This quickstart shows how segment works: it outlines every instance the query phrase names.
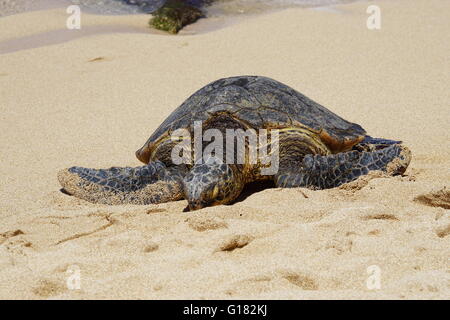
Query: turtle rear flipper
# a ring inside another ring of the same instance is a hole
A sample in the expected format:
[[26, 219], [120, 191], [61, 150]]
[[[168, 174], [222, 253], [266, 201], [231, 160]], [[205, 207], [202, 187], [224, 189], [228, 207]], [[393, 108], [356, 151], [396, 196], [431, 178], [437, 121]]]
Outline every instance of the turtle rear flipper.
[[58, 174], [58, 179], [65, 192], [90, 202], [113, 205], [124, 204], [153, 204], [179, 200], [183, 197], [181, 178], [174, 172], [169, 169], [160, 161], [156, 161], [144, 166], [134, 168], [128, 167], [114, 167], [107, 169], [94, 169], [79, 167], [73, 167], [61, 170]]
[[406, 169], [411, 159], [411, 151], [406, 147], [399, 144], [395, 144], [373, 151], [352, 151], [324, 156], [320, 155], [305, 155], [301, 166], [297, 168], [280, 168], [278, 175], [274, 176], [277, 187], [307, 187], [313, 189], [324, 189], [336, 187], [355, 180], [359, 177], [367, 174], [371, 171], [382, 171], [389, 175], [393, 175], [402, 174]]

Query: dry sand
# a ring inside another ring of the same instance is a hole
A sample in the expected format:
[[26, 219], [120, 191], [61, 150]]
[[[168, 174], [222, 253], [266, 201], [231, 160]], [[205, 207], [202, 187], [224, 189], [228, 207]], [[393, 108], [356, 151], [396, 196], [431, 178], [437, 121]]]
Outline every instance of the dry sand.
[[[281, 298], [298, 299], [373, 298], [377, 299], [450, 298], [450, 219], [449, 215], [450, 147], [449, 125], [450, 79], [450, 2], [443, 0], [377, 1], [382, 11], [382, 30], [372, 32], [366, 28], [366, 2], [337, 6], [332, 10], [292, 9], [256, 17], [208, 32], [198, 32], [202, 24], [191, 27], [180, 37], [150, 33], [146, 27], [148, 16], [102, 17], [83, 15], [82, 31], [64, 30], [67, 13], [60, 9], [31, 12], [0, 18], [0, 145], [0, 297], [41, 299], [116, 298]], [[107, 167], [114, 165], [139, 165], [133, 154], [167, 115], [195, 90], [219, 77], [254, 74], [272, 77], [293, 87], [347, 119], [361, 124], [371, 135], [403, 140], [413, 152], [413, 159], [404, 177], [377, 178], [345, 188], [321, 191], [268, 189], [254, 193], [235, 205], [208, 208], [192, 213], [182, 213], [186, 201], [147, 206], [111, 206], [91, 204], [61, 193], [56, 178], [57, 170], [68, 166]], [[370, 290], [367, 286], [370, 271], [381, 271], [380, 289]], [[81, 289], [69, 290], [65, 280], [80, 271]]]

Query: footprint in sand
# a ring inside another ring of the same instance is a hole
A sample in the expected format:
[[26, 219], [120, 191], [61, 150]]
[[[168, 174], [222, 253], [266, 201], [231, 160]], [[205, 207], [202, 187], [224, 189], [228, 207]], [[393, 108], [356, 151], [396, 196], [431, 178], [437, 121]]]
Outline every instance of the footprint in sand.
[[247, 235], [240, 234], [238, 235], [234, 235], [229, 238], [225, 239], [218, 247], [215, 252], [220, 251], [226, 251], [228, 252], [236, 250], [234, 249], [239, 249], [244, 247], [248, 245], [253, 239], [251, 236]]
[[153, 209], [148, 209], [146, 212], [146, 214], [149, 214], [160, 213], [168, 211], [165, 209], [156, 208], [151, 208]]
[[33, 287], [32, 292], [36, 295], [42, 298], [47, 298], [49, 297], [58, 295], [62, 293], [66, 290], [66, 287], [59, 281], [47, 279], [40, 279], [37, 284]]
[[317, 290], [319, 289], [318, 285], [314, 279], [308, 275], [298, 272], [294, 272], [288, 271], [290, 272], [282, 272], [282, 277], [287, 280], [292, 284], [296, 286], [301, 288], [303, 290]]
[[414, 201], [418, 202], [425, 205], [435, 207], [441, 207], [445, 209], [450, 209], [450, 189], [449, 191], [446, 187], [442, 188], [442, 189], [419, 195], [414, 198]]
[[26, 255], [26, 248], [32, 248], [33, 244], [25, 238], [23, 236], [25, 233], [19, 229], [12, 231], [8, 231], [0, 234], [0, 245], [3, 245], [6, 250], [11, 253], [19, 255]]
[[19, 229], [16, 230], [12, 231], [8, 231], [1, 233], [0, 234], [0, 244], [1, 244], [10, 238], [20, 235], [22, 235], [25, 233]]
[[225, 220], [219, 218], [213, 217], [195, 216], [189, 218], [184, 221], [188, 223], [188, 224], [191, 229], [201, 232], [209, 230], [213, 230], [223, 228], [228, 228], [228, 225]]
[[379, 229], [376, 229], [369, 231], [367, 234], [371, 236], [376, 236], [380, 235], [381, 231]]
[[450, 224], [443, 226], [436, 229], [436, 234], [439, 238], [443, 238], [449, 235], [450, 235]]
[[148, 243], [144, 246], [143, 251], [144, 253], [148, 253], [153, 252], [159, 249], [159, 245], [157, 243], [151, 242], [149, 243]]
[[230, 287], [225, 290], [224, 293], [229, 296], [260, 293], [286, 289], [286, 285], [290, 286], [293, 285], [302, 290], [318, 290], [319, 286], [317, 282], [311, 274], [300, 271], [300, 272], [289, 270], [275, 270], [255, 275], [251, 277], [233, 282]]
[[360, 217], [364, 220], [384, 220], [399, 221], [399, 220], [395, 215], [391, 214], [384, 213], [381, 213], [377, 214], [371, 214]]
[[107, 59], [104, 57], [98, 57], [88, 60], [88, 62], [99, 62], [104, 61]]
[[346, 238], [335, 238], [328, 241], [327, 241], [324, 248], [327, 250], [332, 250], [336, 252], [339, 255], [343, 254], [347, 252], [351, 252], [353, 245], [353, 240]]

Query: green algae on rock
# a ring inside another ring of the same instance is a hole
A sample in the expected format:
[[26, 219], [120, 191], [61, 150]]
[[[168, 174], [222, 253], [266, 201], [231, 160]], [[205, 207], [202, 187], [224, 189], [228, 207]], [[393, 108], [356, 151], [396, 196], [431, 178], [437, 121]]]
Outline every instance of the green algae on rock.
[[204, 16], [202, 11], [195, 7], [188, 5], [180, 0], [168, 0], [165, 5], [153, 13], [153, 18], [149, 20], [149, 25], [157, 29], [166, 31], [175, 34], [186, 25], [193, 23], [200, 18]]

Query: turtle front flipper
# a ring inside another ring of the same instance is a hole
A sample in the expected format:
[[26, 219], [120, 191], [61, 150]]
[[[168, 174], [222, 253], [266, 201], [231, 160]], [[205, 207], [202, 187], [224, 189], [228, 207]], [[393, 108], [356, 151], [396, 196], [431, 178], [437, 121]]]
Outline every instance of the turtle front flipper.
[[324, 189], [336, 187], [354, 180], [361, 176], [369, 173], [369, 171], [382, 171], [390, 175], [402, 174], [406, 169], [411, 159], [411, 153], [408, 148], [400, 144], [384, 145], [373, 145], [373, 151], [364, 151], [354, 150], [347, 152], [323, 156], [309, 154], [304, 157], [300, 166], [296, 168], [280, 168], [279, 172], [275, 177], [275, 182], [278, 187], [307, 187], [313, 189]]
[[178, 200], [183, 198], [182, 185], [182, 176], [181, 172], [172, 170], [168, 168], [160, 161], [156, 161], [144, 166], [134, 168], [128, 167], [114, 167], [107, 169], [94, 169], [79, 167], [73, 167], [62, 170], [58, 173], [58, 179], [61, 185], [66, 192], [74, 196], [93, 203], [97, 203], [113, 205], [124, 204], [154, 204]]

